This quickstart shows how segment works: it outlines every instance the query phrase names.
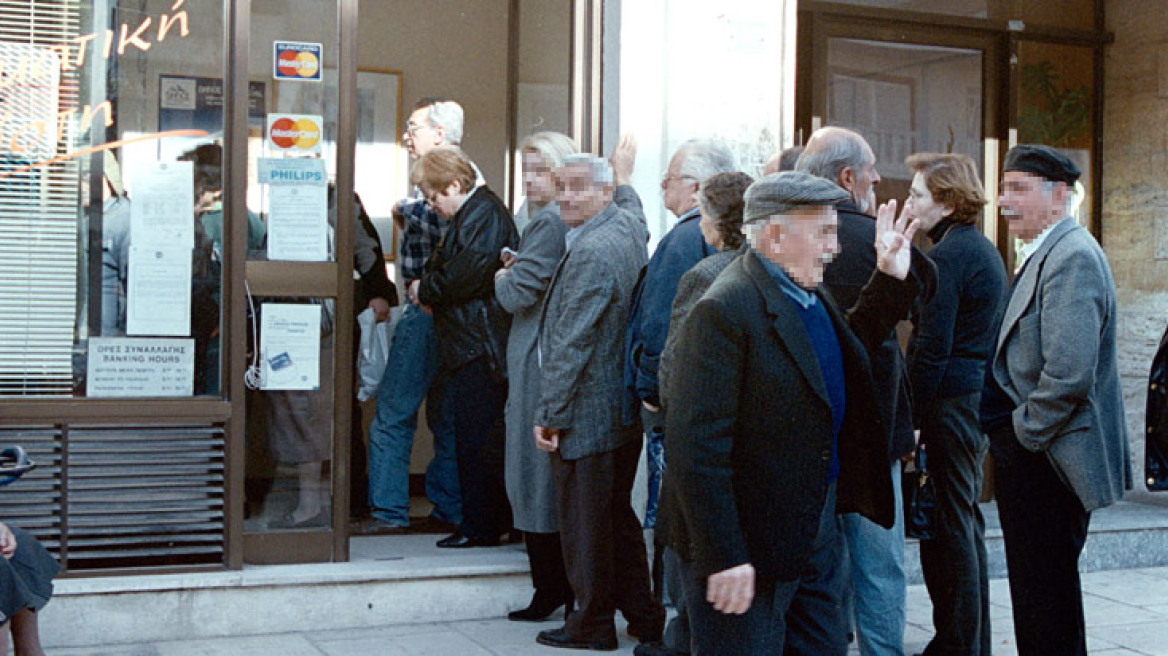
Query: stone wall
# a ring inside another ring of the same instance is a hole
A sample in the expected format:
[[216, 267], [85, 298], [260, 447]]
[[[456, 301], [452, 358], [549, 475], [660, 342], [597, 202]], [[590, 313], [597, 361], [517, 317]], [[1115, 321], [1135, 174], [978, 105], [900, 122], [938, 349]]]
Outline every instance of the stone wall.
[[1130, 498], [1168, 502], [1168, 495], [1148, 493], [1143, 483], [1144, 459], [1144, 416], [1146, 379], [1152, 356], [1168, 321], [1168, 130], [1168, 19], [1162, 0], [1106, 0], [1107, 29], [1115, 34], [1115, 42], [1106, 49], [1103, 167], [1102, 241], [1114, 273], [1118, 291], [1120, 356], [1136, 486]]

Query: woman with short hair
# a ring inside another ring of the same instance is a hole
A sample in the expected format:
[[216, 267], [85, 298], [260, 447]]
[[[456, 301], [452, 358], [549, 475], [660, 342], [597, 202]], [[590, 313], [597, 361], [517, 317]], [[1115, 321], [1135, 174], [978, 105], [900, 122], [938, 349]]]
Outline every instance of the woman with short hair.
[[978, 655], [991, 653], [988, 580], [983, 517], [978, 505], [982, 484], [982, 466], [989, 444], [979, 425], [978, 412], [986, 362], [992, 352], [1007, 291], [1006, 271], [997, 250], [976, 226], [986, 200], [973, 160], [964, 154], [919, 153], [905, 160], [914, 175], [904, 210], [907, 217], [915, 218], [934, 245], [928, 253], [937, 266], [937, 290], [916, 321], [908, 357], [913, 396], [913, 415], [937, 494], [934, 539], [920, 541], [921, 570], [933, 605], [934, 636], [925, 653]]
[[411, 181], [419, 187], [438, 216], [448, 223], [443, 239], [426, 264], [422, 277], [409, 284], [409, 300], [434, 315], [441, 374], [446, 377], [453, 420], [462, 509], [461, 529], [438, 542], [438, 547], [455, 548], [497, 545], [502, 534], [511, 528], [503, 477], [504, 440], [503, 411], [507, 393], [505, 349], [511, 320], [494, 296], [494, 274], [501, 266], [499, 255], [503, 247], [514, 248], [519, 240], [511, 215], [501, 200], [485, 185], [477, 186], [473, 165], [462, 151], [455, 148], [437, 148], [418, 158], [411, 171]]
[[534, 213], [524, 230], [517, 254], [501, 254], [504, 265], [495, 275], [495, 295], [502, 307], [513, 316], [507, 350], [508, 368], [512, 375], [505, 415], [507, 428], [505, 478], [515, 527], [524, 532], [535, 592], [528, 607], [509, 613], [508, 618], [514, 621], [541, 621], [561, 606], [571, 610], [573, 594], [563, 563], [557, 515], [556, 491], [548, 455], [536, 448], [532, 438], [536, 405], [539, 400], [539, 363], [537, 347], [542, 302], [556, 268], [565, 253], [565, 236], [569, 229], [561, 220], [556, 202], [556, 171], [568, 155], [578, 152], [576, 144], [567, 136], [552, 132], [540, 132], [526, 138], [521, 148], [522, 176], [527, 207]]

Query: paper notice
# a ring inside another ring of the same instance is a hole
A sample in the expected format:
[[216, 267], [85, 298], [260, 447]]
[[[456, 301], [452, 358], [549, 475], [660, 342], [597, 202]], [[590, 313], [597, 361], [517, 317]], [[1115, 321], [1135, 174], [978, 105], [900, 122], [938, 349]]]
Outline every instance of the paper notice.
[[304, 186], [276, 185], [269, 186], [268, 249], [268, 259], [275, 261], [328, 261], [328, 226], [327, 187], [318, 185]]
[[261, 308], [261, 335], [260, 356], [265, 390], [315, 390], [320, 385], [321, 306], [317, 304], [264, 303]]
[[188, 397], [193, 395], [194, 379], [194, 339], [109, 338], [89, 338], [86, 381], [87, 395], [92, 398], [107, 397]]
[[131, 226], [132, 242], [139, 246], [185, 247], [189, 251], [194, 245], [194, 208], [193, 163], [188, 161], [152, 163], [135, 169], [133, 201], [131, 205]]
[[192, 251], [190, 247], [152, 247], [140, 246], [135, 242], [129, 249], [129, 276], [127, 297], [127, 335], [140, 335], [189, 336], [191, 329], [191, 307]]

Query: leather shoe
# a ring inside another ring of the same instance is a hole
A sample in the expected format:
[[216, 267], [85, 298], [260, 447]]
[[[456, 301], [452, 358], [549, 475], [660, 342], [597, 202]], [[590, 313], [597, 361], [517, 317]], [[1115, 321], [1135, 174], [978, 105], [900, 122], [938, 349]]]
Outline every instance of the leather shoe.
[[465, 536], [461, 532], [457, 532], [447, 537], [440, 540], [435, 545], [440, 548], [460, 548], [489, 547], [498, 546], [499, 542], [498, 537], [492, 540], [484, 538], [473, 538]]
[[647, 628], [643, 630], [639, 627], [635, 627], [630, 624], [626, 629], [628, 635], [643, 644], [661, 643], [663, 636], [663, 627]]
[[604, 639], [593, 641], [575, 639], [568, 635], [562, 627], [555, 629], [541, 631], [536, 638], [537, 643], [547, 646], [560, 648], [579, 649], [598, 651], [615, 651], [618, 647], [618, 641], [614, 635]]
[[546, 619], [562, 606], [565, 608], [564, 620], [570, 615], [574, 606], [574, 596], [570, 593], [563, 597], [548, 601], [548, 596], [536, 592], [528, 607], [508, 613], [508, 620], [513, 621], [539, 622]]

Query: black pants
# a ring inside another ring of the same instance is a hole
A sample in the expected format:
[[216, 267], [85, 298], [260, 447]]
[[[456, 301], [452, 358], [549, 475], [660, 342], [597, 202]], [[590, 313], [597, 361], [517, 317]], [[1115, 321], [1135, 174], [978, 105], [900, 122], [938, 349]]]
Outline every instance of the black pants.
[[1010, 427], [990, 434], [991, 447], [995, 468], [995, 487], [1006, 552], [1016, 640], [1020, 656], [1086, 655], [1085, 626], [1078, 562], [1087, 534], [1090, 517], [1074, 494], [1061, 480], [1044, 453], [1030, 453], [1020, 445]]
[[967, 395], [942, 399], [923, 425], [921, 437], [928, 454], [928, 468], [933, 478], [937, 495], [934, 538], [920, 542], [921, 566], [928, 592], [933, 605], [934, 636], [925, 652], [930, 656], [988, 656], [992, 649], [989, 604], [987, 558], [984, 540], [985, 522], [978, 503], [983, 481], [982, 467], [989, 442], [982, 433], [978, 421], [979, 392]]
[[629, 442], [613, 451], [573, 460], [563, 460], [558, 451], [552, 454], [552, 467], [557, 487], [563, 558], [578, 607], [565, 624], [567, 635], [580, 640], [599, 641], [615, 636], [614, 613], [619, 609], [629, 622], [629, 631], [640, 637], [661, 635], [666, 612], [651, 594], [646, 548], [640, 524], [631, 506], [631, 493], [641, 448], [639, 430], [633, 427]]
[[560, 533], [538, 533], [526, 532], [524, 536], [536, 600], [550, 602], [561, 602], [572, 597], [573, 593], [567, 575], [563, 558]]
[[480, 358], [463, 366], [451, 374], [447, 389], [453, 414], [456, 452], [462, 507], [461, 533], [469, 538], [494, 540], [510, 528], [510, 509], [506, 496], [503, 468], [505, 446], [504, 407], [508, 387], [492, 378], [486, 358]]

